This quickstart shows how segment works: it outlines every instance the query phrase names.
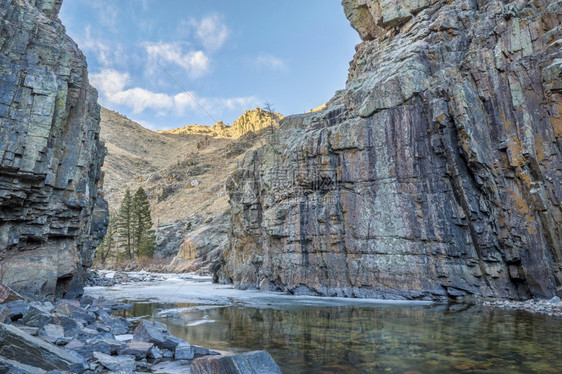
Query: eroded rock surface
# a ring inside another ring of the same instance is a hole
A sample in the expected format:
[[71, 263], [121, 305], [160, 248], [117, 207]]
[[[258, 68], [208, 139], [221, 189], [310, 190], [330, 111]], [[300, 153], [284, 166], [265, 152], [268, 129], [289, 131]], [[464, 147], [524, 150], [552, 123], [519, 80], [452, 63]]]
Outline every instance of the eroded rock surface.
[[67, 35], [57, 16], [62, 0], [40, 1], [0, 0], [0, 177], [0, 281], [22, 293], [46, 296], [71, 296], [81, 293], [85, 268], [91, 265], [94, 250], [105, 233], [107, 218], [106, 204], [98, 193], [105, 148], [99, 140], [99, 109], [96, 90], [89, 85], [86, 60], [74, 42]]
[[242, 287], [258, 287], [300, 293], [337, 296], [434, 299], [449, 297], [479, 296], [523, 299], [531, 297], [548, 298], [562, 294], [562, 159], [561, 155], [562, 117], [562, 2], [542, 0], [527, 1], [465, 0], [459, 1], [343, 0], [344, 11], [363, 39], [351, 64], [346, 88], [336, 94], [323, 111], [284, 118], [277, 140], [256, 151], [249, 152], [229, 183], [233, 222], [231, 245], [223, 255], [222, 281]]

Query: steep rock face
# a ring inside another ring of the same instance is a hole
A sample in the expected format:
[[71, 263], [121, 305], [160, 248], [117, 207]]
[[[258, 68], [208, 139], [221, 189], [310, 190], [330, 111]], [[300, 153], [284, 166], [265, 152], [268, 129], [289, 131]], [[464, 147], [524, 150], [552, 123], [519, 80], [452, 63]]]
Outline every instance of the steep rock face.
[[562, 1], [518, 1], [476, 0], [453, 1], [343, 0], [345, 13], [363, 40], [351, 65], [346, 89], [338, 92], [323, 111], [283, 119], [278, 141], [248, 153], [229, 183], [232, 212], [232, 243], [222, 256], [221, 280], [242, 287], [258, 287], [300, 293], [362, 297], [438, 299], [448, 297], [480, 296], [513, 298], [546, 297], [562, 294], [562, 159], [561, 155], [562, 137]]
[[107, 223], [107, 207], [98, 192], [105, 149], [99, 138], [99, 107], [97, 103], [97, 92], [88, 84], [86, 60], [74, 42], [67, 36], [57, 16], [63, 0], [0, 0], [0, 11], [2, 18], [0, 25], [0, 275], [0, 281], [23, 293], [46, 296], [71, 296], [81, 293], [85, 268], [91, 265], [93, 252], [104, 234]]

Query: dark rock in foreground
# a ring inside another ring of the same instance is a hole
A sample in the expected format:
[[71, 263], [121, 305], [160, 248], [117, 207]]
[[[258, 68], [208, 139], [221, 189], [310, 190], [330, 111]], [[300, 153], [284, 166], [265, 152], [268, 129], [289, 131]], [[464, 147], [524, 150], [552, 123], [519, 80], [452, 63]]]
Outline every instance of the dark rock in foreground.
[[81, 360], [64, 350], [26, 333], [13, 326], [4, 324], [0, 324], [0, 355], [5, 358], [23, 363], [46, 370], [55, 370], [68, 371], [72, 373], [81, 373], [86, 369], [85, 360]]
[[281, 370], [270, 355], [265, 351], [255, 351], [246, 353], [227, 356], [207, 356], [193, 360], [190, 368], [192, 374], [277, 374], [281, 374]]

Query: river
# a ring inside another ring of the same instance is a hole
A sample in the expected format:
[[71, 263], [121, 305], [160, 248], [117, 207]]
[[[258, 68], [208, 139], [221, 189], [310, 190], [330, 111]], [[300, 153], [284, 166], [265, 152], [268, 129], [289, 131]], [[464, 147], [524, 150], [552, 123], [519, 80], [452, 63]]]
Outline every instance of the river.
[[110, 287], [90, 287], [85, 290], [88, 295], [134, 303], [133, 308], [120, 313], [126, 317], [139, 317], [165, 322], [171, 333], [192, 343], [227, 353], [264, 349], [270, 353], [285, 373], [470, 373], [559, 373], [562, 366], [562, 318], [543, 314], [503, 310], [476, 305], [458, 304], [446, 305], [423, 302], [405, 302], [295, 296], [269, 292], [237, 290], [230, 286], [212, 284], [209, 278], [186, 275], [170, 274], [155, 282], [123, 284]]

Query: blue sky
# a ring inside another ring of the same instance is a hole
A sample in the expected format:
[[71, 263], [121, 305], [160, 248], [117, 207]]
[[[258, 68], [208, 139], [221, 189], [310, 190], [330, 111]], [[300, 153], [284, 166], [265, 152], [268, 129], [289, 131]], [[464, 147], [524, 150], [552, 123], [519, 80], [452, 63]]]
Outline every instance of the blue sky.
[[211, 125], [220, 119], [230, 124], [247, 109], [262, 107], [266, 101], [284, 115], [300, 113], [321, 105], [332, 97], [335, 91], [344, 87], [349, 64], [359, 38], [346, 19], [339, 0], [131, 0], [64, 0], [60, 16], [69, 33], [87, 56], [91, 83], [99, 90], [100, 104], [115, 110], [151, 129], [175, 128], [194, 123]]

